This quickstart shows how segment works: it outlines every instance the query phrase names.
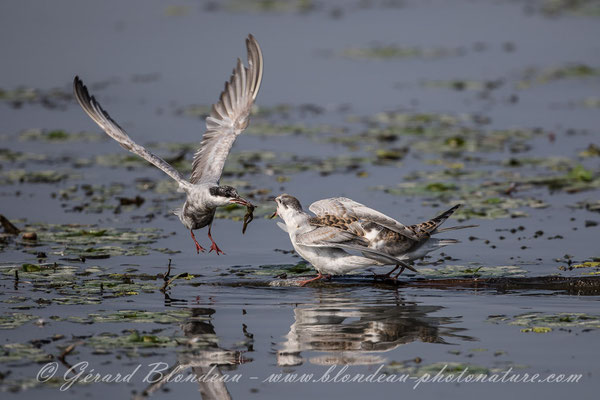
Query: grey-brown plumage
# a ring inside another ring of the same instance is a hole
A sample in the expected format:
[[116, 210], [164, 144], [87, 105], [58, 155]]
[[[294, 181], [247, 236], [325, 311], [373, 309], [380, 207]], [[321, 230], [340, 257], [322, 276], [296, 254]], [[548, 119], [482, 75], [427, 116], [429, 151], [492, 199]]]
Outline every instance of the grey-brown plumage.
[[341, 217], [353, 216], [353, 217], [367, 220], [389, 229], [411, 239], [416, 240], [418, 239], [414, 232], [399, 222], [379, 212], [350, 199], [341, 197], [325, 199], [314, 202], [308, 209], [317, 215], [335, 215]]
[[[290, 234], [290, 238], [299, 254], [311, 262], [319, 272], [324, 271], [331, 274], [344, 273], [361, 266], [362, 260], [355, 260], [357, 265], [338, 265], [336, 257], [342, 259], [347, 255], [343, 250], [353, 250], [361, 252], [364, 257], [380, 265], [395, 264], [397, 268], [416, 270], [406, 263], [424, 256], [428, 253], [444, 246], [459, 242], [453, 239], [433, 239], [432, 235], [442, 232], [475, 226], [459, 226], [442, 229], [438, 228], [459, 206], [455, 206], [436, 217], [422, 223], [406, 226], [388, 216], [352, 200], [344, 197], [324, 199], [314, 203], [308, 208], [316, 215], [312, 217], [303, 211], [298, 200], [292, 196], [285, 194], [275, 199], [278, 204], [277, 213], [285, 222], [285, 230]], [[305, 249], [312, 248], [311, 252]]]
[[312, 204], [309, 209], [318, 215], [311, 220], [314, 225], [325, 226], [330, 226], [350, 232], [364, 238], [369, 247], [391, 256], [408, 262], [422, 257], [430, 252], [450, 244], [459, 243], [453, 239], [433, 239], [432, 235], [452, 230], [474, 227], [477, 225], [468, 225], [445, 228], [440, 228], [441, 224], [447, 220], [461, 205], [457, 205], [429, 220], [417, 224], [406, 226], [388, 216], [354, 201], [350, 199], [340, 197], [321, 200]]
[[[350, 218], [346, 221], [339, 218], [325, 217], [324, 220], [335, 220], [335, 224], [315, 223], [315, 219], [303, 211], [299, 201], [293, 196], [283, 194], [275, 199], [277, 206], [277, 211], [273, 216], [277, 215], [281, 217], [285, 224], [277, 224], [288, 233], [292, 244], [297, 253], [312, 264], [319, 274], [316, 278], [304, 281], [299, 284], [304, 285], [312, 280], [320, 279], [326, 275], [337, 275], [346, 274], [354, 270], [372, 265], [400, 265], [413, 270], [411, 266], [394, 257], [369, 246], [369, 242], [366, 237], [360, 235], [361, 229], [356, 219]], [[357, 252], [361, 255], [351, 254]]]
[[195, 239], [193, 231], [209, 225], [208, 236], [211, 241], [211, 251], [215, 250], [218, 254], [222, 253], [212, 238], [210, 229], [217, 207], [235, 203], [249, 207], [253, 207], [248, 201], [240, 197], [234, 188], [227, 186], [218, 186], [225, 161], [236, 138], [247, 127], [253, 104], [261, 84], [263, 69], [263, 60], [261, 50], [255, 38], [250, 34], [246, 40], [248, 56], [248, 68], [239, 59], [230, 79], [226, 84], [218, 102], [214, 104], [210, 115], [206, 119], [206, 129], [198, 151], [195, 153], [190, 180], [185, 180], [177, 170], [163, 160], [132, 140], [124, 130], [119, 126], [90, 94], [77, 75], [74, 80], [74, 95], [85, 112], [111, 137], [126, 149], [148, 161], [163, 171], [180, 184], [178, 189], [187, 193], [187, 199], [182, 208], [178, 209], [175, 213], [190, 232], [196, 246], [197, 253], [204, 250]]

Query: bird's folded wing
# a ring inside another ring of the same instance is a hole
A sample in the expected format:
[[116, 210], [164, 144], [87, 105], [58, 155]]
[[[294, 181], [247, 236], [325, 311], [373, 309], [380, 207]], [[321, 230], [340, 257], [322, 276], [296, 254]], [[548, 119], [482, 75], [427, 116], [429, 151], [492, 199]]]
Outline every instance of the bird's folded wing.
[[341, 243], [362, 245], [366, 247], [369, 244], [367, 240], [350, 232], [341, 230], [334, 227], [318, 227], [310, 231], [296, 235], [295, 240], [297, 244], [306, 246], [319, 247], [336, 247]]
[[392, 264], [397, 264], [402, 265], [411, 270], [417, 272], [413, 267], [398, 259], [385, 253], [379, 251], [368, 247], [368, 241], [361, 237], [334, 227], [319, 227], [306, 233], [296, 235], [296, 244], [311, 247], [329, 247], [345, 249], [361, 252], [365, 257], [380, 261], [383, 259]]
[[247, 126], [254, 101], [258, 93], [262, 79], [263, 67], [263, 60], [261, 50], [255, 38], [250, 34], [246, 41], [248, 57], [248, 67], [245, 67], [239, 59], [230, 79], [226, 84], [218, 102], [213, 105], [211, 113], [206, 120], [207, 129], [203, 136], [200, 147], [195, 154], [193, 164], [190, 182], [194, 184], [199, 183], [218, 183], [222, 172], [225, 161], [236, 138]]
[[75, 97], [82, 108], [106, 133], [120, 144], [124, 148], [148, 161], [163, 171], [176, 181], [184, 188], [189, 186], [189, 183], [182, 177], [178, 171], [162, 159], [150, 152], [142, 146], [135, 143], [128, 135], [109, 115], [101, 106], [94, 97], [90, 95], [86, 87], [77, 75], [74, 79], [74, 93]]
[[344, 244], [339, 244], [338, 247], [351, 250], [360, 251], [365, 257], [370, 258], [377, 261], [385, 260], [389, 263], [403, 266], [408, 269], [414, 272], [417, 272], [417, 270], [409, 264], [392, 256], [371, 248], [367, 247], [354, 245]]
[[362, 220], [375, 223], [391, 230], [413, 240], [420, 240], [419, 236], [412, 230], [401, 223], [386, 215], [350, 199], [341, 197], [320, 200], [310, 205], [309, 210], [317, 215], [332, 214], [343, 218], [352, 217]]

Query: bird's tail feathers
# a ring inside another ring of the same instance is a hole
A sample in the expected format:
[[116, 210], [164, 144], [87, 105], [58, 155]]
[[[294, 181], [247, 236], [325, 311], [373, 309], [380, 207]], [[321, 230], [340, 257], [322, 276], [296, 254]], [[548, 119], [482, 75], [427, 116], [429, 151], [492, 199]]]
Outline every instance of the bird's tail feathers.
[[456, 230], [471, 228], [477, 227], [480, 225], [459, 225], [461, 226], [456, 226], [444, 228], [439, 228], [433, 231], [431, 234], [436, 234], [449, 231]]
[[457, 204], [459, 205], [454, 206], [446, 211], [435, 217], [429, 220], [419, 224], [411, 225], [409, 228], [420, 236], [428, 236], [433, 234], [438, 231], [438, 227], [446, 221], [462, 204]]

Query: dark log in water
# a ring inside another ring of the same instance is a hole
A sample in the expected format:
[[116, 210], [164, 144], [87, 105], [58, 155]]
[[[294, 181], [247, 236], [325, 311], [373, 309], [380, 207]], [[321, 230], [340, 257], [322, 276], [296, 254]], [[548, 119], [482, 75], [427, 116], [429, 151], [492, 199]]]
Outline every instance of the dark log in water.
[[[351, 276], [335, 277], [329, 281], [325, 280], [315, 281], [307, 285], [306, 288], [313, 287], [332, 287], [367, 286], [371, 285], [380, 288], [398, 288], [415, 287], [456, 290], [465, 289], [491, 289], [503, 292], [510, 291], [557, 291], [577, 295], [600, 295], [600, 276], [578, 277], [545, 276], [533, 277], [455, 278], [419, 278], [377, 281], [372, 276], [364, 275], [358, 276]], [[266, 281], [256, 280], [209, 282], [199, 284], [212, 284], [226, 286], [243, 286], [254, 287], [273, 286], [277, 287], [298, 286], [299, 282], [312, 276], [302, 276], [285, 279], [274, 279]]]
[[585, 295], [595, 295], [600, 294], [600, 277], [593, 276], [585, 277], [539, 276], [541, 277], [508, 277], [486, 278], [465, 278], [443, 279], [417, 279], [410, 281], [398, 282], [401, 285], [446, 289], [467, 288], [475, 289], [480, 288], [489, 288], [501, 291], [522, 290], [539, 290], [562, 291], [570, 294]]

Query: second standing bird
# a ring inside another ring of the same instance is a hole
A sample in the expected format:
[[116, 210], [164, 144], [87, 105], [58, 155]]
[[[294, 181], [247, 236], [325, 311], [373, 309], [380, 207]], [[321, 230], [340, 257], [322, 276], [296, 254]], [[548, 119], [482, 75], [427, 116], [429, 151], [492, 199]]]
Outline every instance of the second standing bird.
[[[350, 199], [341, 197], [324, 199], [313, 203], [309, 208], [316, 216], [311, 216], [303, 210], [299, 201], [294, 197], [287, 194], [282, 194], [276, 198], [277, 210], [273, 217], [280, 216], [285, 224], [277, 223], [283, 230], [287, 231], [296, 252], [314, 266], [318, 273], [317, 277], [301, 282], [301, 286], [325, 276], [345, 274], [357, 269], [373, 265], [395, 265], [395, 269], [382, 276], [388, 278], [398, 268], [402, 268], [394, 279], [407, 268], [417, 272], [408, 262], [423, 257], [430, 252], [458, 241], [453, 239], [437, 239], [430, 236], [446, 231], [474, 227], [476, 225], [468, 225], [445, 228], [438, 228], [459, 206], [455, 206], [435, 218], [419, 224], [406, 226], [390, 217]], [[351, 255], [348, 251], [360, 252], [362, 256]]]

